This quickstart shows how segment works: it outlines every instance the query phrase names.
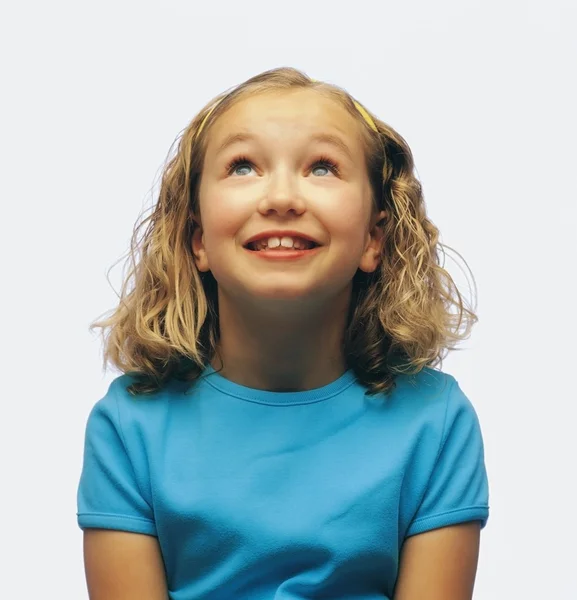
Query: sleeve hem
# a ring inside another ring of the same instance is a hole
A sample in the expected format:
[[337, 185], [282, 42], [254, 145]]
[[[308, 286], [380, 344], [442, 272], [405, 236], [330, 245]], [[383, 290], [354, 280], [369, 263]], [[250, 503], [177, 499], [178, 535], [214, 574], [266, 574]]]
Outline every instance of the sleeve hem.
[[489, 507], [485, 505], [481, 505], [449, 511], [435, 515], [424, 517], [414, 521], [408, 529], [405, 537], [421, 533], [430, 530], [460, 523], [477, 520], [481, 521], [481, 529], [483, 529], [488, 521], [489, 511]]
[[80, 529], [91, 528], [111, 529], [151, 535], [157, 537], [157, 532], [155, 523], [147, 519], [136, 517], [116, 515], [101, 513], [77, 513], [77, 521]]

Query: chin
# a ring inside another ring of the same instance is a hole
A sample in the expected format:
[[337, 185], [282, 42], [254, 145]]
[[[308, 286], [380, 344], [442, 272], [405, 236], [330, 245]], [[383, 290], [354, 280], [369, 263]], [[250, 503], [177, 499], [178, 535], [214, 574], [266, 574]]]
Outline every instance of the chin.
[[298, 300], [311, 299], [314, 295], [314, 289], [309, 288], [290, 286], [263, 286], [257, 289], [250, 290], [249, 293], [253, 296], [255, 300], [261, 299], [280, 300]]

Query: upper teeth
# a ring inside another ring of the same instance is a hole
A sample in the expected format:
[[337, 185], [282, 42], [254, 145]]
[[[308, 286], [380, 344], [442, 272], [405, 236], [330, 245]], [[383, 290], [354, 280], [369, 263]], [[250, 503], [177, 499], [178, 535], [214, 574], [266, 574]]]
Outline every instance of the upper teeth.
[[289, 237], [290, 236], [284, 236], [282, 237], [271, 237], [267, 239], [258, 240], [254, 243], [256, 247], [278, 248], [278, 247], [302, 249], [306, 248], [312, 245], [311, 242], [302, 239]]

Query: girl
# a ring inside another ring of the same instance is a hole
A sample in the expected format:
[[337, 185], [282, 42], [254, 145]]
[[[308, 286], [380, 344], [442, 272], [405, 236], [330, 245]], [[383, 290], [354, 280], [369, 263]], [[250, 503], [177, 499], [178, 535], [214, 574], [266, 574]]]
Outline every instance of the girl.
[[426, 216], [421, 187], [414, 174], [412, 152], [398, 132], [374, 117], [341, 88], [312, 80], [296, 69], [282, 68], [262, 73], [217, 98], [190, 123], [163, 175], [159, 199], [140, 244], [133, 238], [132, 290], [124, 282], [120, 304], [111, 317], [92, 326], [110, 329], [103, 356], [122, 371], [90, 413], [86, 429], [84, 461], [78, 492], [78, 524], [84, 531], [85, 570], [91, 600], [266, 600], [326, 599], [463, 600], [472, 598], [481, 530], [488, 520], [488, 487], [481, 430], [475, 410], [452, 376], [434, 368], [446, 350], [468, 335], [477, 315], [466, 308], [449, 274], [438, 263], [439, 232]]

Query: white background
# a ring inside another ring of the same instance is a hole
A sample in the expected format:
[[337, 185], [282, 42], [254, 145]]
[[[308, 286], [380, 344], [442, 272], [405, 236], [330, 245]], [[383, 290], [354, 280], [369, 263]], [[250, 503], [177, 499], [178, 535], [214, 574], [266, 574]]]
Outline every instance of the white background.
[[[220, 92], [264, 70], [279, 66], [295, 66], [312, 77], [341, 85], [403, 135], [412, 148], [430, 216], [442, 233], [442, 241], [460, 252], [472, 269], [478, 288], [478, 322], [462, 351], [450, 354], [442, 369], [454, 375], [477, 409], [484, 434], [491, 493], [491, 517], [483, 532], [475, 600], [577, 599], [575, 582], [576, 384], [575, 270], [576, 184], [576, 8], [572, 2], [501, 1], [333, 2], [107, 3], [20, 2], [0, 14], [1, 74], [1, 185], [2, 315], [0, 453], [1, 469], [0, 598], [86, 600], [80, 531], [76, 524], [76, 488], [80, 472], [85, 421], [89, 411], [118, 372], [101, 372], [100, 338], [88, 332], [89, 323], [116, 304], [117, 296], [106, 280], [106, 271], [126, 252], [135, 219], [154, 199], [158, 174], [173, 141], [205, 103]], [[457, 264], [447, 257], [446, 266], [471, 297]], [[120, 264], [109, 275], [113, 287], [120, 289]]]

